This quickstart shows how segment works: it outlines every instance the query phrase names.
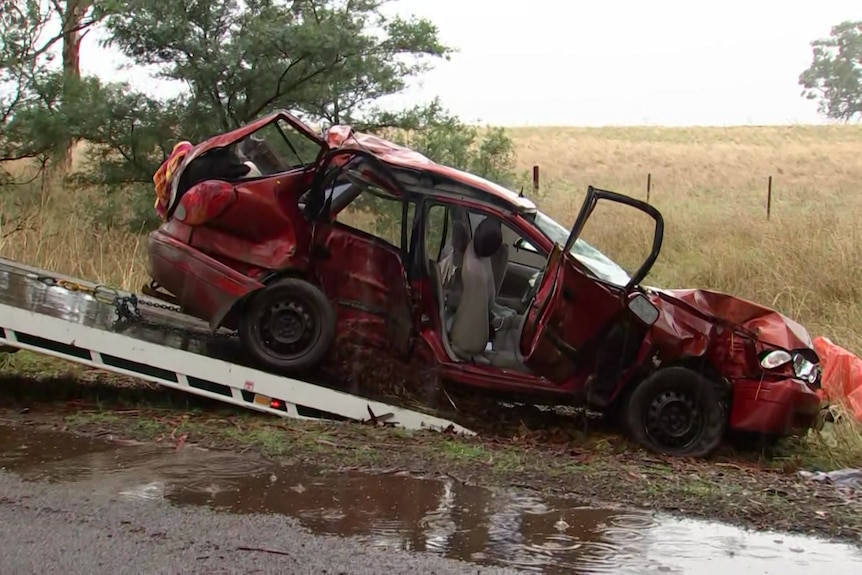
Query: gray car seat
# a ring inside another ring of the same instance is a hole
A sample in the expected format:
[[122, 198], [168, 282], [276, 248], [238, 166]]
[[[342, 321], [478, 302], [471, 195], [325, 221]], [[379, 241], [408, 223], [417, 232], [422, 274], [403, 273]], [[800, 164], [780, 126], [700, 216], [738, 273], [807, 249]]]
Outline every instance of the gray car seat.
[[502, 367], [524, 370], [523, 359], [517, 348], [524, 317], [519, 316], [510, 322], [512, 326], [497, 332], [495, 339], [500, 342], [488, 350], [491, 333], [492, 312], [496, 291], [491, 257], [497, 253], [502, 243], [502, 235], [499, 221], [485, 219], [477, 227], [472, 240], [465, 251], [460, 273], [462, 284], [460, 303], [456, 310], [450, 336], [453, 351], [461, 358]]
[[455, 312], [459, 304], [462, 288], [462, 283], [460, 269], [463, 264], [464, 254], [470, 241], [470, 233], [468, 227], [463, 221], [457, 220], [453, 220], [452, 239], [452, 252], [451, 254], [453, 271], [450, 278], [444, 278], [444, 283], [443, 288], [447, 312]]

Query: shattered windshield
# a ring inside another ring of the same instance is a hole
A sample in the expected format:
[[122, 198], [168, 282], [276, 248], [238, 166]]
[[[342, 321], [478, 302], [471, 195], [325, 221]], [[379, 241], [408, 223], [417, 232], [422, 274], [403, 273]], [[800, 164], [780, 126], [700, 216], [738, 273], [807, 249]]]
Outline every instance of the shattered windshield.
[[[627, 285], [631, 278], [624, 269], [597, 249], [578, 237], [570, 251], [571, 255], [583, 264], [599, 279], [613, 284], [620, 287]], [[565, 247], [570, 231], [540, 211], [537, 211], [534, 220], [537, 227], [551, 240]]]

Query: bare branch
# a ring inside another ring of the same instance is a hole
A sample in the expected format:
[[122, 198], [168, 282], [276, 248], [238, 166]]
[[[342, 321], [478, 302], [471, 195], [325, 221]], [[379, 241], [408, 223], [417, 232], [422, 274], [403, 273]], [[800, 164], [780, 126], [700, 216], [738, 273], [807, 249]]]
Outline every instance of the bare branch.
[[6, 231], [0, 236], [0, 240], [5, 240], [14, 235], [15, 234], [25, 231], [32, 231], [36, 228], [30, 223], [34, 219], [38, 212], [34, 211], [19, 219], [13, 229]]

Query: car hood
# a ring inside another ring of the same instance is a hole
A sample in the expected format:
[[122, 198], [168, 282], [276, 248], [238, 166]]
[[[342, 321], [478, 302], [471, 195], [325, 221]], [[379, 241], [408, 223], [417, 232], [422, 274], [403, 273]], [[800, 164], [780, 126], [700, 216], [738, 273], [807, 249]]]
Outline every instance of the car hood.
[[689, 333], [693, 331], [711, 331], [712, 326], [706, 326], [702, 321], [692, 321], [677, 317], [680, 313], [698, 316], [703, 320], [741, 329], [747, 332], [758, 341], [790, 351], [804, 349], [814, 350], [813, 340], [807, 330], [797, 322], [774, 310], [751, 301], [719, 292], [701, 289], [668, 289], [648, 288], [653, 302], [660, 310], [667, 328], [685, 338], [694, 336], [698, 339], [704, 336], [709, 337], [710, 333]]

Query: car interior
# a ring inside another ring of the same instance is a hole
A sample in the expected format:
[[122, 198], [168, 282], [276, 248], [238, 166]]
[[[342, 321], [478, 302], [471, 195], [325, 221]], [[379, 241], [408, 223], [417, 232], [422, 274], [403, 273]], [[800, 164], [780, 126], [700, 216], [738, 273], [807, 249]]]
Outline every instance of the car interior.
[[[546, 258], [528, 243], [513, 229], [492, 216], [452, 205], [439, 204], [432, 207], [426, 226], [426, 245], [429, 273], [436, 294], [441, 323], [444, 327], [443, 344], [452, 360], [469, 361], [528, 372], [519, 351], [520, 334], [524, 314], [529, 306], [532, 287], [546, 264]], [[496, 332], [490, 310], [494, 308], [496, 317], [509, 317]], [[445, 211], [445, 219], [435, 217], [434, 208]], [[475, 248], [484, 243], [484, 252]]]
[[[442, 343], [452, 361], [467, 361], [528, 372], [519, 351], [520, 335], [523, 320], [546, 263], [547, 256], [534, 247], [513, 228], [496, 218], [481, 212], [446, 203], [436, 203], [430, 207], [424, 225], [427, 272], [434, 288], [440, 322], [443, 327]], [[371, 192], [370, 184], [351, 170], [340, 172], [324, 195], [329, 203], [329, 213], [342, 221], [343, 209], [365, 191]], [[361, 226], [361, 218], [347, 217], [347, 225], [370, 233], [389, 244], [397, 243], [397, 238], [381, 236], [379, 228], [364, 230]], [[486, 250], [478, 254], [475, 248], [481, 242]], [[423, 186], [425, 195], [430, 190]], [[502, 323], [493, 326], [495, 320]], [[469, 261], [473, 266], [464, 266]]]

